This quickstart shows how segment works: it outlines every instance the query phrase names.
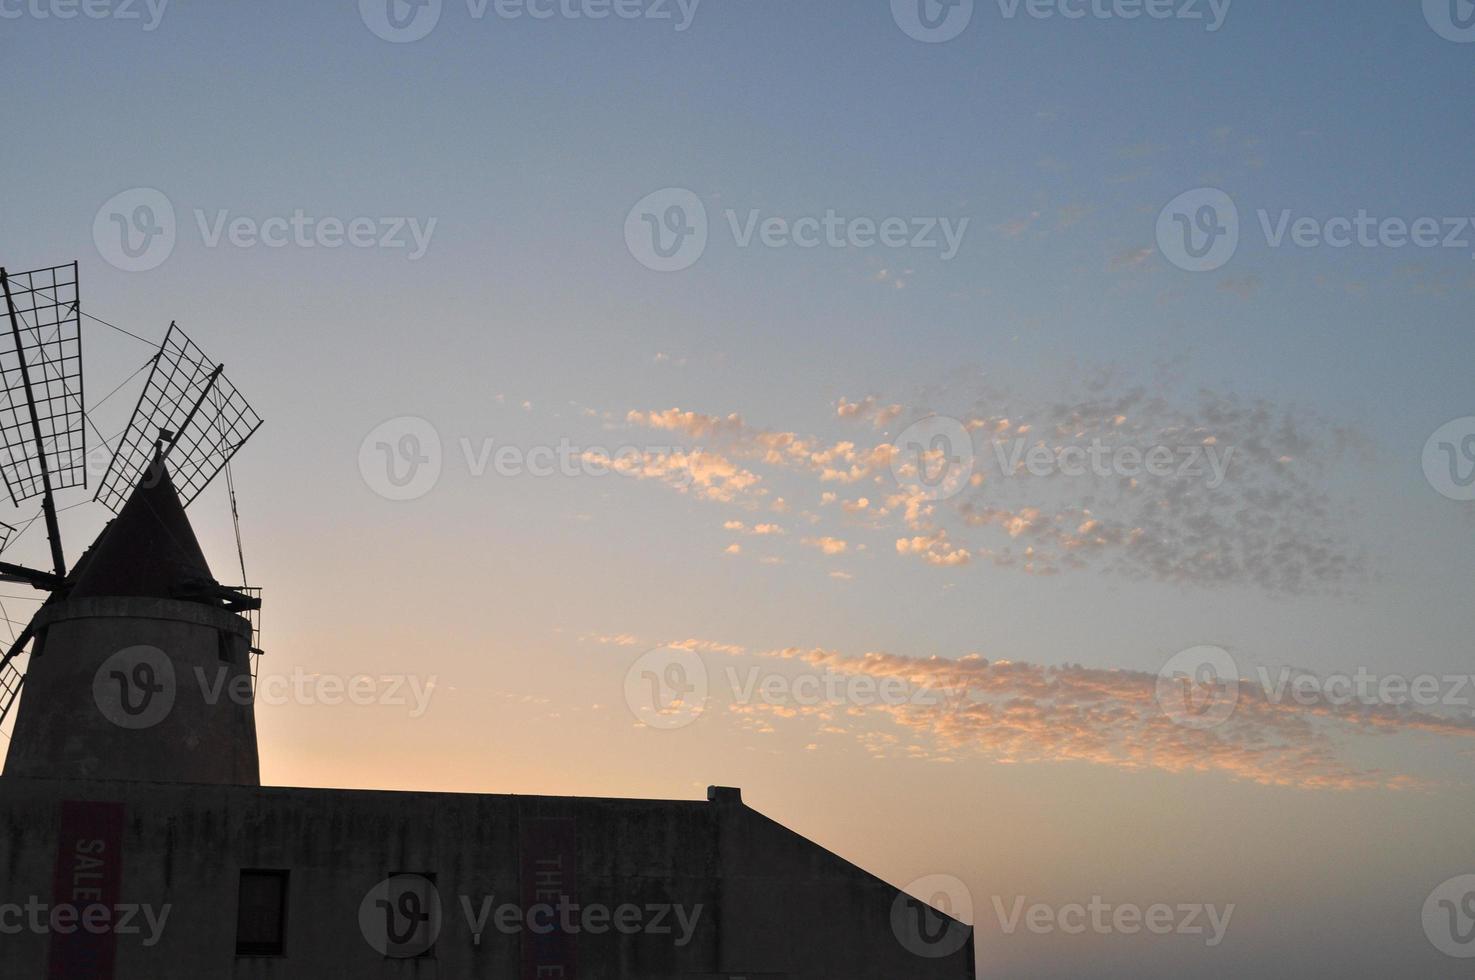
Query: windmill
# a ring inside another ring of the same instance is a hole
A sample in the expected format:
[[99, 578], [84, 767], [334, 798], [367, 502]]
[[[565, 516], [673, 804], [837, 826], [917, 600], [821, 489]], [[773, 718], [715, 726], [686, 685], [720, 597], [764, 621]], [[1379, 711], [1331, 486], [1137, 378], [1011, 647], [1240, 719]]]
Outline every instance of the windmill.
[[[81, 311], [77, 263], [12, 274], [0, 266], [6, 320], [0, 333], [0, 481], [17, 507], [40, 496], [51, 561], [49, 571], [0, 560], [0, 581], [20, 582], [47, 594], [42, 607], [65, 598], [91, 552], [69, 572], [58, 519], [57, 492], [87, 487], [87, 427], [92, 424], [84, 402], [81, 333], [82, 316], [113, 326]], [[239, 553], [239, 521], [228, 463], [262, 421], [224, 373], [223, 365], [213, 362], [173, 323], [148, 363], [148, 378], [93, 499], [118, 515], [135, 486], [152, 478], [172, 480], [183, 506], [189, 506], [220, 472], [226, 471]], [[260, 589], [224, 586], [197, 582], [189, 599], [248, 616], [252, 627], [250, 654], [259, 658]], [[16, 662], [34, 638], [35, 616], [0, 656], [0, 724], [4, 723], [18, 699], [26, 677]], [[0, 522], [0, 552], [22, 529]]]

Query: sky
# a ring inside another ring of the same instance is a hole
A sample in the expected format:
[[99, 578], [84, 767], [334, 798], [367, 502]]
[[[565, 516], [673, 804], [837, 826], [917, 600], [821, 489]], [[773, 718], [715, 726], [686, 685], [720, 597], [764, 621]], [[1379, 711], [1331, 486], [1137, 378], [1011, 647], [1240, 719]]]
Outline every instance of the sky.
[[[574, 0], [195, 4], [0, 0], [0, 261], [13, 272], [78, 261], [85, 312], [157, 344], [172, 320], [212, 355], [267, 421], [233, 464], [249, 584], [264, 588], [259, 731], [268, 784], [701, 799], [708, 785], [742, 786], [747, 803], [897, 885], [971, 915], [981, 977], [1462, 976], [1475, 952], [1474, 707], [1469, 589], [1475, 558], [1472, 134], [1464, 101], [1475, 67], [1469, 2], [978, 1]], [[92, 483], [59, 495], [72, 560], [110, 515], [90, 497], [140, 388], [151, 346], [89, 318], [83, 323]], [[218, 479], [189, 510], [218, 579], [240, 581], [229, 501]], [[1167, 934], [1074, 919], [1092, 904], [1176, 910]], [[4, 558], [44, 564], [45, 534], [31, 499], [0, 519], [20, 527]], [[33, 605], [8, 586], [4, 617], [24, 623]]]

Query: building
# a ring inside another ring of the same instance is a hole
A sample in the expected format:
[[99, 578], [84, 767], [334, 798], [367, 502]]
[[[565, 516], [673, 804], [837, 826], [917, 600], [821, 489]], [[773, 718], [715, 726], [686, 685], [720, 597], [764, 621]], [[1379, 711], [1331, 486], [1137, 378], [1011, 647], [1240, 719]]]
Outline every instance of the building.
[[744, 805], [739, 790], [713, 787], [701, 802], [321, 790], [261, 787], [251, 694], [250, 623], [231, 608], [237, 595], [215, 583], [161, 458], [37, 616], [33, 651], [0, 789], [0, 977], [140, 980], [230, 978], [625, 978], [958, 980], [974, 976], [972, 931]]

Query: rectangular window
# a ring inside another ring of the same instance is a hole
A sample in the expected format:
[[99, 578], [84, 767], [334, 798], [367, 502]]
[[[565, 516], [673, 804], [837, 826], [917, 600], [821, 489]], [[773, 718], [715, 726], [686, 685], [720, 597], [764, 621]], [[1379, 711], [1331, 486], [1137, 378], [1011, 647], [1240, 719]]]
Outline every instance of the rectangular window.
[[285, 954], [285, 936], [288, 872], [277, 870], [242, 870], [240, 874], [237, 928], [236, 954], [243, 956], [280, 956]]

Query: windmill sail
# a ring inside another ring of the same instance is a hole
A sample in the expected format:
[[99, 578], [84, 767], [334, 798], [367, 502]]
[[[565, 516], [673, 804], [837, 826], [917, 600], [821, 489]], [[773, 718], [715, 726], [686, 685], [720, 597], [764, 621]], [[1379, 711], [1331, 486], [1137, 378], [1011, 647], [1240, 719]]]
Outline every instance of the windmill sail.
[[260, 418], [223, 372], [223, 366], [216, 364], [175, 325], [171, 325], [155, 361], [127, 428], [94, 497], [116, 514], [155, 457], [157, 443], [169, 460], [169, 469], [180, 497], [186, 506], [192, 502], [262, 423]]
[[3, 725], [19, 696], [24, 680], [24, 674], [13, 664], [11, 657], [0, 661], [0, 725]]
[[0, 476], [15, 504], [53, 490], [86, 485], [86, 447], [83, 408], [82, 360], [77, 265], [71, 264], [3, 276], [10, 326], [0, 347]]

